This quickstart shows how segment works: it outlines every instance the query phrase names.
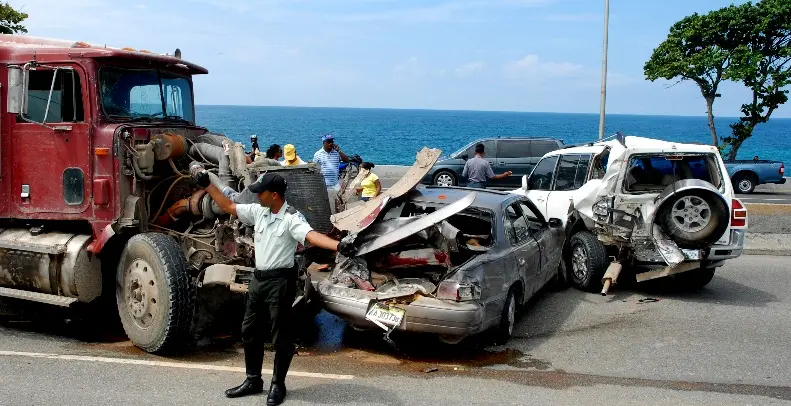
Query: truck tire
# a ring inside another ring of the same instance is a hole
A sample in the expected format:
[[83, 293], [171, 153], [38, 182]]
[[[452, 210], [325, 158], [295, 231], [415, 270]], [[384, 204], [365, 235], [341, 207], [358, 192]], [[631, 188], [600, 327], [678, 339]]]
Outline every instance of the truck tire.
[[156, 233], [146, 233], [134, 236], [128, 241], [122, 253], [117, 270], [116, 282], [116, 298], [119, 314], [124, 330], [131, 341], [140, 348], [151, 353], [170, 353], [185, 350], [193, 340], [192, 333], [192, 323], [194, 311], [195, 291], [187, 270], [186, 260], [178, 243], [167, 235]]
[[725, 231], [730, 217], [728, 207], [719, 196], [707, 191], [696, 193], [696, 189], [677, 194], [670, 201], [662, 206], [657, 216], [660, 226], [668, 236], [681, 248], [703, 248], [716, 242]]
[[747, 173], [737, 173], [731, 180], [733, 186], [737, 193], [744, 194], [749, 194], [753, 192], [758, 183], [757, 179], [754, 175]]
[[596, 292], [601, 290], [603, 286], [601, 280], [605, 272], [608, 265], [607, 255], [603, 244], [591, 233], [587, 231], [580, 231], [573, 235], [570, 242], [569, 274], [571, 284], [578, 289], [589, 292]]
[[675, 280], [681, 288], [692, 291], [701, 289], [707, 285], [713, 278], [715, 274], [715, 268], [703, 268], [701, 269], [695, 269], [675, 275]]

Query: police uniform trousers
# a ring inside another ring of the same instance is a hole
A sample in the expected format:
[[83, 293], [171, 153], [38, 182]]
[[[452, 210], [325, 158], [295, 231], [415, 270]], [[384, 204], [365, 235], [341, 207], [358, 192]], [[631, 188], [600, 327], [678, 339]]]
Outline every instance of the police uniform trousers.
[[295, 268], [270, 270], [264, 271], [256, 270], [249, 284], [246, 304], [246, 308], [241, 330], [244, 347], [246, 372], [248, 379], [261, 379], [261, 373], [264, 355], [264, 344], [269, 337], [275, 348], [275, 354], [272, 383], [283, 384], [295, 350], [293, 331], [292, 307], [295, 299], [297, 272]]

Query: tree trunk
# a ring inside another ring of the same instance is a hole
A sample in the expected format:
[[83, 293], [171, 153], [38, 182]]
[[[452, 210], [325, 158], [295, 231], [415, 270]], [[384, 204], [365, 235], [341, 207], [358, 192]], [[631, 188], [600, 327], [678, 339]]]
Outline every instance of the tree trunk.
[[718, 148], [718, 139], [716, 127], [715, 127], [713, 111], [714, 97], [705, 97], [706, 102], [708, 121], [708, 127], [709, 127], [712, 139], [712, 145]]

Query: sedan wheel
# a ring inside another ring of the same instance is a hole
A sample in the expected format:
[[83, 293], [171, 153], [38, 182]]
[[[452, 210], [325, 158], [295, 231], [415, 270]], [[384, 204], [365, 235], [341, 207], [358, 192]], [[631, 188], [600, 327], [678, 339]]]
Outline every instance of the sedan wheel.
[[512, 336], [514, 329], [516, 317], [516, 309], [518, 300], [517, 289], [518, 288], [512, 287], [508, 293], [504, 307], [502, 311], [500, 324], [498, 326], [495, 333], [495, 340], [496, 344], [505, 344]]

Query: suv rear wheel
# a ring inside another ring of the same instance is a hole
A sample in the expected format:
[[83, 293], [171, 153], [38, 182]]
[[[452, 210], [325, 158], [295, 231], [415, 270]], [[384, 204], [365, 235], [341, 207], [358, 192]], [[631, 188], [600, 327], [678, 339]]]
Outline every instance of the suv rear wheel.
[[600, 291], [603, 285], [601, 280], [606, 270], [607, 264], [607, 255], [604, 247], [593, 234], [587, 231], [580, 231], [571, 238], [570, 247], [570, 267], [569, 272], [571, 284], [577, 288], [584, 291], [593, 292]]
[[438, 172], [434, 176], [434, 185], [439, 186], [447, 187], [448, 186], [453, 186], [457, 185], [457, 181], [455, 176], [452, 172], [443, 170]]

